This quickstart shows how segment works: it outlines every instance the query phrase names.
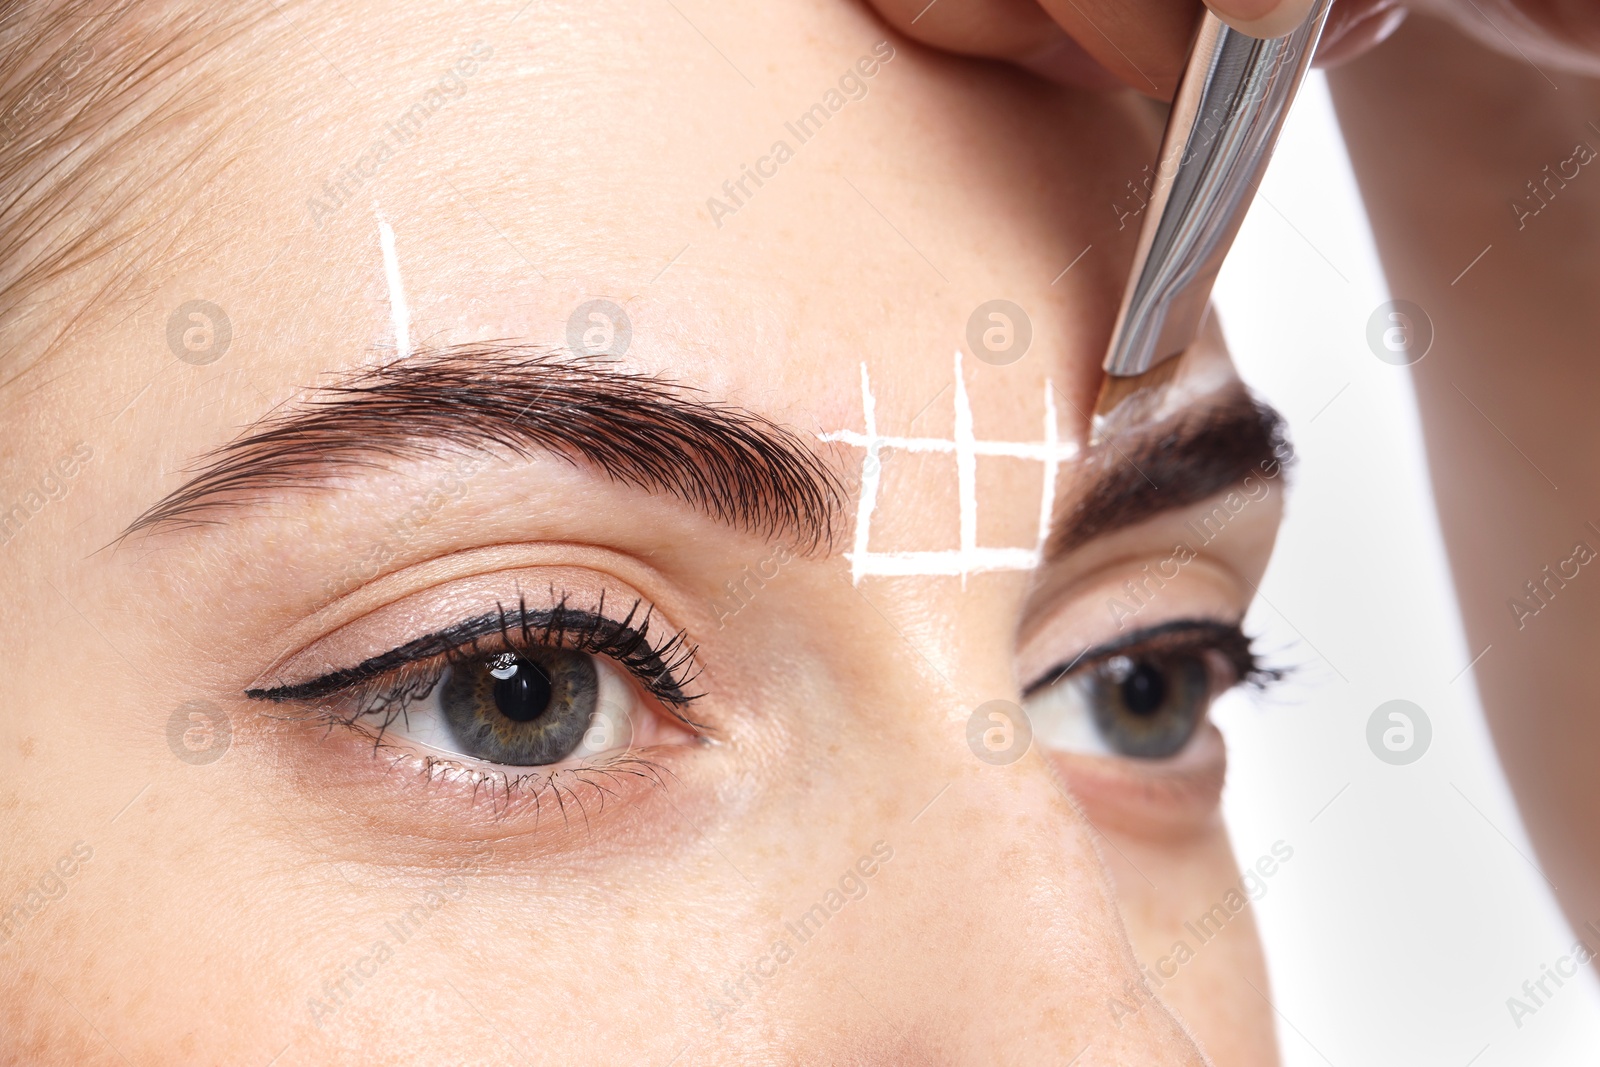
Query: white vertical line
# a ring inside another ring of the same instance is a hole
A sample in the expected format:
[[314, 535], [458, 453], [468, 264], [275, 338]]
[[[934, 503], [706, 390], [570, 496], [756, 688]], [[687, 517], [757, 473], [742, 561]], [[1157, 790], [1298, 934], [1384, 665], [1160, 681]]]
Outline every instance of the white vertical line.
[[977, 517], [975, 478], [976, 470], [976, 457], [973, 414], [962, 371], [962, 352], [957, 348], [954, 362], [955, 394], [954, 433], [960, 515], [960, 553], [963, 561], [962, 584], [965, 589], [966, 561], [972, 559], [976, 549]]
[[1039, 519], [1039, 528], [1037, 550], [1042, 553], [1049, 535], [1053, 516], [1056, 482], [1059, 466], [1057, 413], [1053, 397], [1053, 384], [1047, 379], [1044, 388], [1044, 441], [1047, 457], [1044, 461], [1044, 470]]
[[379, 233], [389, 297], [392, 324], [394, 329], [397, 358], [402, 359], [408, 357], [411, 351], [410, 336], [410, 315], [404, 292], [397, 255], [394, 231], [388, 222], [378, 214]]
[[881, 442], [877, 434], [874, 397], [871, 390], [867, 365], [864, 360], [860, 365], [863, 408], [866, 438], [863, 456], [860, 492], [852, 558], [852, 582], [858, 585], [866, 567], [870, 532], [870, 520], [875, 506], [881, 470], [880, 452]]

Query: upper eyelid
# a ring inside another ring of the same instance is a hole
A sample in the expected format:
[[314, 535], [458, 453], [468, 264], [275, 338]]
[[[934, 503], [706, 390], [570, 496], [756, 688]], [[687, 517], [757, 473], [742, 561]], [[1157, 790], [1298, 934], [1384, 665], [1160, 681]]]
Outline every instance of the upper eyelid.
[[249, 688], [244, 694], [251, 698], [277, 701], [312, 699], [338, 692], [368, 679], [381, 676], [396, 667], [443, 655], [473, 639], [496, 632], [494, 627], [478, 630], [480, 625], [494, 616], [482, 616], [412, 640], [351, 667], [331, 671], [304, 682], [264, 688]]
[[[654, 608], [647, 606], [641, 616], [642, 599], [637, 600], [621, 620], [605, 616], [603, 593], [595, 611], [568, 608], [564, 597], [551, 609], [529, 609], [523, 600], [512, 613], [500, 605], [495, 613], [480, 615], [410, 641], [351, 667], [338, 669], [300, 683], [245, 690], [247, 698], [277, 702], [313, 700], [343, 693], [409, 665], [456, 653], [486, 637], [500, 636], [510, 643], [514, 633], [532, 643], [556, 644], [550, 639], [579, 635], [582, 650], [612, 657], [641, 679], [649, 667], [651, 693], [667, 703], [682, 708], [699, 697], [684, 690], [698, 675], [697, 646], [690, 645], [683, 630], [653, 645], [647, 635]], [[516, 619], [513, 629], [508, 629], [508, 619]], [[680, 674], [686, 666], [696, 668], [686, 674]]]
[[1249, 639], [1242, 630], [1242, 622], [1229, 623], [1202, 619], [1179, 619], [1138, 630], [1110, 641], [1086, 647], [1071, 659], [1052, 666], [1023, 688], [1022, 695], [1027, 697], [1050, 685], [1077, 668], [1120, 653], [1143, 648], [1170, 635], [1191, 638], [1181, 643], [1193, 646], [1204, 646], [1209, 639], [1242, 643], [1248, 649]]

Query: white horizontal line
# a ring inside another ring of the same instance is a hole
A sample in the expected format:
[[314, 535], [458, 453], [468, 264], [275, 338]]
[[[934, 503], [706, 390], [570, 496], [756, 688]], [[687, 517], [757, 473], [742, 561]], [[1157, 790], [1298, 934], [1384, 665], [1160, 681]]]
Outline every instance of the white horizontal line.
[[[1000, 456], [1040, 461], [1072, 459], [1079, 453], [1079, 446], [1074, 441], [1042, 442], [1014, 442], [977, 440], [969, 446], [977, 455]], [[859, 447], [868, 447], [875, 442], [879, 447], [898, 449], [909, 452], [955, 453], [956, 442], [945, 439], [910, 437], [872, 436], [851, 430], [842, 430], [818, 435], [821, 441], [828, 442], [840, 442]]]
[[1040, 560], [1040, 552], [1031, 548], [976, 547], [969, 550], [846, 553], [855, 574], [862, 575], [893, 576], [913, 576], [936, 575], [955, 576], [992, 570], [1031, 570], [1036, 568]]

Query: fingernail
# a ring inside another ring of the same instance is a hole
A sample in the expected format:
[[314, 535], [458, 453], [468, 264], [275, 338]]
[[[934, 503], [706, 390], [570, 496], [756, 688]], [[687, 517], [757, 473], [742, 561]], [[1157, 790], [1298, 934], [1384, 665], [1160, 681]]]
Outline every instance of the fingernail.
[[1245, 0], [1207, 0], [1207, 5], [1217, 18], [1235, 30], [1250, 36], [1260, 38], [1273, 38], [1285, 36], [1300, 26], [1308, 16], [1314, 0]]

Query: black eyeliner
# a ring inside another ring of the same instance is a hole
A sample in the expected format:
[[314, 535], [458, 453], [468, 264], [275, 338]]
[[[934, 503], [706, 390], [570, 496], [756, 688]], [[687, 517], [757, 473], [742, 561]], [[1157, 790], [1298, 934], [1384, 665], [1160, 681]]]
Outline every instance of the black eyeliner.
[[686, 631], [679, 631], [660, 644], [652, 646], [647, 635], [653, 610], [638, 599], [621, 620], [605, 617], [603, 593], [596, 612], [569, 608], [564, 595], [551, 609], [529, 609], [523, 599], [514, 610], [503, 607], [413, 640], [348, 668], [342, 668], [305, 682], [276, 687], [246, 689], [246, 698], [276, 702], [298, 702], [319, 700], [354, 689], [408, 665], [440, 657], [456, 659], [478, 653], [477, 642], [497, 636], [508, 647], [543, 645], [602, 655], [616, 661], [643, 684], [651, 694], [670, 706], [683, 708], [699, 697], [685, 692], [699, 672], [683, 675], [684, 668], [692, 664], [697, 647], [688, 644]]
[[1201, 619], [1181, 619], [1145, 628], [1103, 643], [1087, 647], [1070, 660], [1059, 663], [1041, 674], [1037, 680], [1024, 687], [1022, 696], [1027, 697], [1053, 684], [1075, 668], [1121, 654], [1155, 654], [1196, 651], [1216, 651], [1221, 653], [1234, 669], [1240, 681], [1260, 686], [1278, 680], [1285, 673], [1280, 669], [1263, 666], [1241, 624]]

